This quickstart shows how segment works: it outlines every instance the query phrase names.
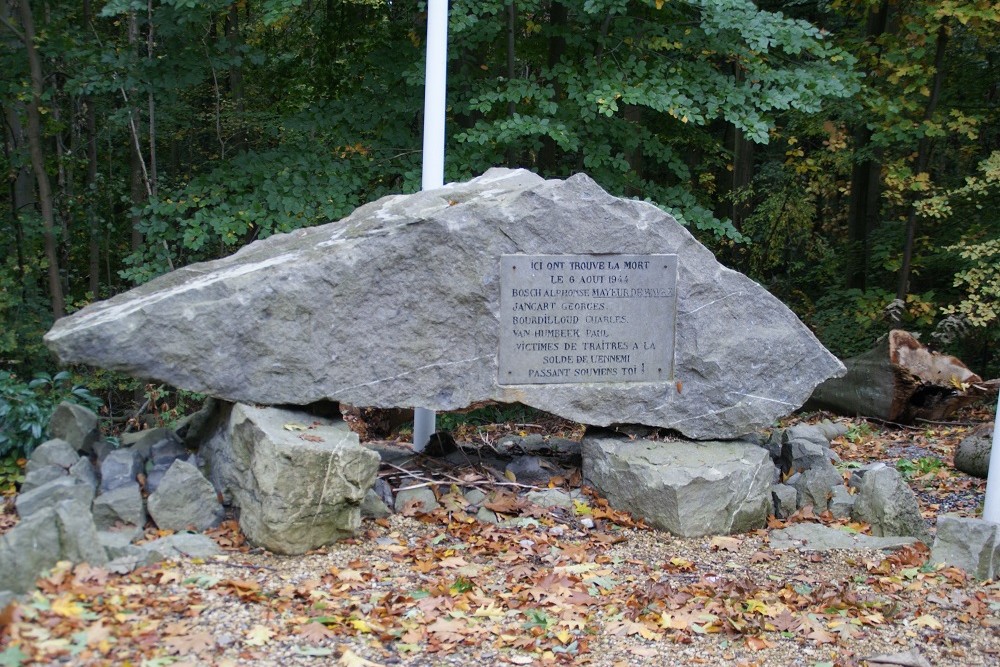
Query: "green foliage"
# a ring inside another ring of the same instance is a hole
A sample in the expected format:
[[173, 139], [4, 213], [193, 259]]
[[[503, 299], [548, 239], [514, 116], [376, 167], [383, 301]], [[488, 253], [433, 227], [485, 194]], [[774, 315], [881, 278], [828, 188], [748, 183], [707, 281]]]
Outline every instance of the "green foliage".
[[490, 405], [461, 413], [455, 412], [438, 414], [436, 420], [437, 429], [444, 431], [453, 431], [462, 426], [466, 425], [479, 426], [495, 424], [530, 424], [538, 413], [535, 409], [518, 403]]
[[24, 480], [24, 470], [23, 465], [25, 461], [16, 452], [12, 452], [0, 457], [0, 496], [8, 495], [14, 491]]
[[52, 413], [59, 403], [66, 401], [79, 404], [92, 409], [98, 408], [102, 403], [86, 387], [73, 383], [70, 372], [62, 371], [53, 376], [46, 373], [37, 373], [31, 381], [24, 383], [8, 371], [0, 371], [0, 457], [11, 454], [28, 456], [45, 438], [45, 432]]
[[896, 464], [897, 470], [906, 478], [918, 477], [936, 473], [946, 467], [941, 458], [926, 456], [913, 459], [900, 459]]

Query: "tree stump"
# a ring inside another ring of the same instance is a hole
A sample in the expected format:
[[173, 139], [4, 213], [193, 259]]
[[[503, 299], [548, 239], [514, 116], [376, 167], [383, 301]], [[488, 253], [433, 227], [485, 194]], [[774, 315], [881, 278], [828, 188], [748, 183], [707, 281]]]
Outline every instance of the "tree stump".
[[901, 330], [894, 330], [878, 341], [872, 350], [844, 361], [848, 371], [843, 377], [827, 380], [818, 386], [805, 406], [809, 409], [823, 409], [850, 416], [863, 416], [900, 424], [909, 424], [919, 419], [933, 421], [945, 419], [962, 407], [996, 391], [1000, 384], [1000, 380], [984, 381], [957, 358], [930, 350], [909, 333]]

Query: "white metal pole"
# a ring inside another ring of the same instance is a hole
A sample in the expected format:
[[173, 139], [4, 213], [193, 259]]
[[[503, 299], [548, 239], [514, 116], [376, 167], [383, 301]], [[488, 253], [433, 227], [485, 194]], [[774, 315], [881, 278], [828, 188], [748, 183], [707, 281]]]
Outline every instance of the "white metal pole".
[[1000, 523], [1000, 394], [998, 394], [997, 414], [995, 416], [992, 444], [986, 491], [984, 501], [983, 519], [996, 523]]
[[[425, 77], [422, 176], [422, 191], [442, 187], [444, 183], [444, 158], [446, 94], [447, 46], [448, 0], [428, 0]], [[415, 450], [422, 452], [435, 428], [436, 415], [433, 410], [417, 407], [414, 411], [414, 423], [413, 444]]]

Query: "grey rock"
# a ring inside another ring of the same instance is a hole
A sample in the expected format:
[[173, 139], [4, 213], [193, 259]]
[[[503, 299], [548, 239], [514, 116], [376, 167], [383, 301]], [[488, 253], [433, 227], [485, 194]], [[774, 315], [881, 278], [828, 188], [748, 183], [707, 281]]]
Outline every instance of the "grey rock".
[[189, 453], [180, 437], [170, 428], [157, 428], [145, 431], [143, 437], [131, 448], [141, 454], [146, 461], [150, 462], [154, 465], [163, 464], [168, 468], [174, 460], [186, 457]]
[[93, 516], [95, 524], [103, 531], [119, 524], [131, 525], [141, 528], [146, 524], [146, 513], [140, 488], [137, 482], [102, 493], [93, 500]]
[[834, 517], [839, 519], [844, 518], [848, 518], [851, 516], [856, 499], [856, 497], [850, 493], [847, 487], [841, 483], [832, 488], [832, 493], [829, 505], [829, 510]]
[[2, 611], [12, 602], [18, 597], [14, 592], [7, 590], [0, 590], [0, 611]]
[[100, 437], [98, 418], [96, 414], [87, 408], [68, 402], [64, 401], [55, 408], [49, 422], [48, 429], [50, 435], [54, 438], [65, 440], [75, 449], [89, 454], [93, 452], [93, 445]]
[[394, 506], [394, 496], [393, 491], [389, 483], [384, 478], [377, 478], [372, 488], [385, 505], [388, 507]]
[[931, 552], [930, 561], [935, 564], [944, 563], [960, 567], [979, 580], [994, 579], [1000, 574], [1000, 525], [979, 518], [967, 518], [949, 515], [938, 516], [936, 536]]
[[40, 575], [61, 560], [70, 560], [76, 563], [85, 562], [100, 566], [107, 561], [106, 553], [100, 544], [92, 521], [86, 507], [74, 500], [69, 499], [56, 502], [28, 516], [0, 537], [0, 589], [20, 593], [33, 589], [35, 582]]
[[45, 507], [35, 514], [23, 519], [15, 526], [0, 537], [0, 590], [8, 590], [17, 593], [23, 593], [33, 589], [37, 577], [44, 571], [55, 565], [61, 557], [60, 534], [53, 507]]
[[55, 465], [47, 465], [43, 466], [35, 466], [29, 470], [26, 467], [26, 474], [20, 488], [20, 493], [26, 493], [39, 487], [51, 481], [68, 476], [68, 472], [65, 468]]
[[156, 467], [146, 472], [146, 478], [145, 487], [148, 493], [153, 493], [158, 489], [169, 467]]
[[606, 497], [612, 506], [645, 518], [652, 525], [683, 537], [744, 532], [762, 527], [773, 508], [771, 492], [773, 465], [766, 451], [749, 443], [739, 441], [713, 442], [629, 440], [618, 436], [608, 437], [589, 435], [583, 438], [583, 476]]
[[828, 443], [847, 434], [849, 430], [848, 424], [833, 422], [826, 420], [814, 425], [824, 436]]
[[427, 487], [420, 487], [420, 488], [400, 490], [396, 492], [395, 501], [395, 512], [403, 512], [411, 503], [418, 512], [428, 513], [440, 507], [440, 503], [438, 502], [433, 490]]
[[58, 502], [55, 506], [56, 521], [59, 529], [61, 553], [60, 560], [69, 560], [75, 563], [85, 562], [97, 566], [107, 563], [107, 554], [99, 540], [96, 527], [89, 511], [89, 503], [83, 504], [73, 498]]
[[929, 533], [921, 515], [915, 495], [897, 470], [887, 466], [867, 471], [860, 482], [854, 507], [851, 515], [854, 520], [870, 523], [873, 536], [912, 536], [927, 544], [931, 543]]
[[104, 547], [110, 559], [118, 558], [120, 556], [136, 553], [127, 547], [138, 546], [132, 544], [133, 541], [143, 536], [143, 531], [132, 528], [105, 530], [98, 530], [97, 535], [99, 543]]
[[481, 507], [476, 514], [476, 518], [479, 522], [497, 525], [499, 524], [499, 520], [497, 514], [493, 511], [485, 507]]
[[360, 506], [360, 513], [363, 518], [383, 518], [392, 514], [392, 512], [383, 500], [373, 488], [368, 490]]
[[100, 490], [104, 492], [136, 482], [138, 474], [143, 471], [143, 460], [140, 454], [131, 448], [125, 448], [112, 451], [106, 456], [101, 464], [101, 477]]
[[954, 459], [955, 468], [970, 475], [983, 479], [987, 479], [992, 446], [992, 440], [994, 424], [991, 422], [982, 424], [960, 442], [955, 452]]
[[803, 439], [787, 440], [783, 445], [780, 459], [782, 471], [786, 473], [790, 471], [805, 471], [815, 467], [828, 466], [832, 460], [831, 451], [827, 446]]
[[99, 468], [104, 459], [110, 452], [118, 448], [114, 443], [108, 440], [97, 440], [93, 446], [93, 453]]
[[204, 535], [182, 532], [158, 539], [143, 545], [157, 561], [163, 560], [189, 558], [204, 558], [219, 555], [222, 551], [212, 539]]
[[207, 441], [218, 427], [222, 412], [220, 408], [222, 402], [215, 398], [209, 397], [205, 401], [201, 409], [194, 413], [186, 416], [179, 421], [175, 428], [175, 432], [187, 448], [196, 450]]
[[798, 492], [797, 503], [799, 507], [812, 506], [817, 514], [827, 511], [834, 487], [843, 487], [843, 478], [834, 466], [828, 461], [823, 461], [806, 470], [796, 477], [794, 481], [789, 482]]
[[373, 451], [378, 454], [382, 462], [391, 463], [400, 465], [414, 458], [416, 454], [411, 445], [405, 444], [401, 444], [391, 441], [374, 441], [370, 442], [362, 443], [362, 446]]
[[546, 484], [550, 478], [552, 474], [543, 467], [541, 458], [535, 456], [519, 456], [510, 462], [505, 468], [505, 472], [513, 475], [518, 483], [539, 485]]
[[38, 468], [49, 466], [56, 466], [68, 471], [81, 457], [70, 443], [63, 439], [55, 438], [43, 443], [34, 449], [25, 468], [27, 474]]
[[90, 486], [96, 494], [98, 486], [98, 479], [92, 463], [86, 458], [81, 458], [69, 468], [69, 476], [80, 481]]
[[487, 496], [484, 492], [477, 488], [472, 488], [465, 492], [464, 497], [469, 504], [473, 506], [479, 506], [486, 500]]
[[526, 499], [538, 506], [547, 508], [552, 507], [558, 507], [568, 509], [574, 509], [573, 499], [570, 494], [560, 489], [545, 489], [540, 491], [531, 491], [525, 494]]
[[821, 447], [828, 447], [830, 443], [831, 438], [827, 437], [827, 432], [825, 428], [818, 427], [817, 425], [803, 424], [798, 424], [785, 429], [782, 438], [782, 442], [787, 443], [795, 441], [801, 441], [810, 442]]
[[870, 549], [889, 550], [911, 545], [918, 540], [911, 537], [874, 537], [820, 524], [803, 522], [781, 529], [770, 532], [770, 547], [777, 550], [794, 549], [805, 551], [823, 551], [849, 549], [854, 550]]
[[[277, 553], [300, 554], [353, 534], [360, 526], [360, 505], [368, 489], [373, 487], [379, 464], [379, 455], [359, 445], [358, 438], [343, 421], [318, 417], [301, 412], [236, 404], [231, 409], [227, 437], [215, 437], [201, 450], [221, 491], [229, 494], [240, 509], [240, 526], [250, 541]], [[285, 424], [292, 424], [307, 431], [286, 429]]]
[[848, 484], [849, 487], [858, 489], [865, 475], [870, 471], [883, 469], [887, 467], [884, 462], [873, 462], [852, 470]]
[[[612, 197], [585, 175], [546, 181], [524, 170], [495, 169], [474, 180], [414, 194], [390, 196], [361, 207], [343, 221], [268, 237], [220, 260], [188, 266], [58, 320], [44, 340], [62, 362], [102, 366], [233, 401], [273, 405], [305, 405], [324, 399], [359, 405], [457, 410], [482, 400], [522, 403], [588, 424], [639, 423], [674, 429], [693, 439], [730, 438], [749, 433], [798, 408], [822, 381], [845, 370], [788, 308], [751, 279], [722, 266], [684, 227], [650, 203]], [[683, 383], [683, 392], [672, 382], [500, 385], [497, 376], [501, 255], [516, 254], [663, 253], [678, 255], [674, 378]], [[377, 335], [356, 335], [359, 312]]]
[[147, 507], [149, 514], [160, 529], [181, 530], [190, 527], [200, 531], [216, 526], [224, 519], [225, 512], [212, 485], [195, 466], [183, 460], [176, 460], [170, 467], [156, 491], [147, 498]]
[[792, 515], [797, 509], [797, 503], [798, 491], [792, 486], [785, 484], [774, 484], [771, 488], [775, 516], [780, 519], [785, 519]]
[[84, 507], [89, 508], [94, 497], [94, 489], [89, 485], [74, 478], [66, 476], [54, 479], [25, 493], [21, 493], [15, 500], [15, 506], [19, 516], [23, 519], [37, 512], [56, 505], [65, 500], [75, 500]]

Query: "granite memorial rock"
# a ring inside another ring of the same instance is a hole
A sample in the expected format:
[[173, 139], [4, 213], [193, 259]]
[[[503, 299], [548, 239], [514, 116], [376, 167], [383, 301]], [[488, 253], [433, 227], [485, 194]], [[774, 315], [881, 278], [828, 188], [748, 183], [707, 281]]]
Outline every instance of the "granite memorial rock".
[[160, 381], [227, 400], [268, 405], [305, 405], [324, 399], [377, 407], [421, 407], [445, 411], [464, 408], [477, 401], [521, 402], [588, 425], [631, 423], [670, 428], [694, 439], [731, 439], [769, 424], [801, 406], [819, 382], [843, 372], [842, 365], [787, 308], [754, 281], [724, 266], [671, 216], [649, 203], [612, 197], [585, 175], [549, 181], [523, 170], [494, 169], [473, 180], [415, 194], [389, 196], [361, 207], [344, 220], [259, 240], [227, 258], [185, 267], [59, 320], [45, 339], [63, 363], [86, 363]]

